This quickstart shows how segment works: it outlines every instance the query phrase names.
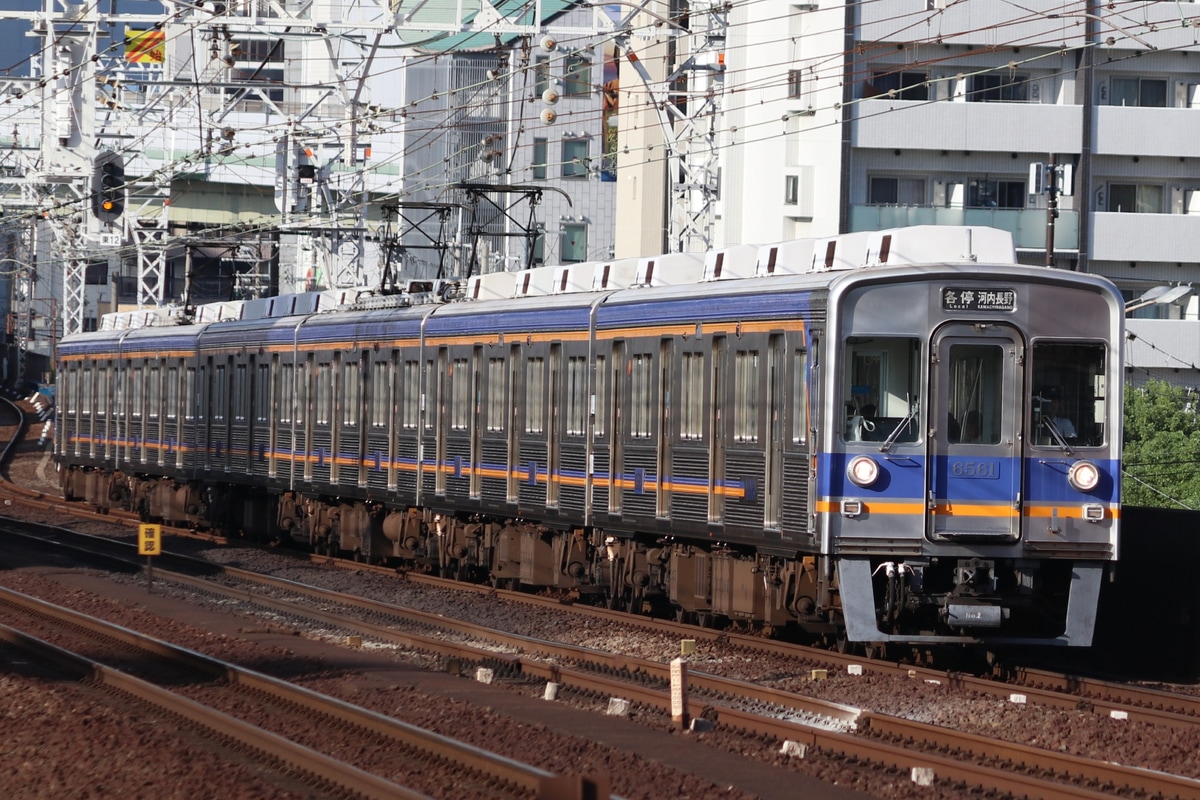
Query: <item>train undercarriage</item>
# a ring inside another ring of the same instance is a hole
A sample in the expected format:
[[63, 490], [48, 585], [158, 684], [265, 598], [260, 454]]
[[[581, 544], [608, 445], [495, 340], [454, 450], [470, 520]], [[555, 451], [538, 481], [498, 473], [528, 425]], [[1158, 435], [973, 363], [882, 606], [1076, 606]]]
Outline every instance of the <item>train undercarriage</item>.
[[[852, 581], [847, 558], [835, 563], [818, 553], [789, 558], [737, 547], [677, 540], [671, 537], [614, 535], [599, 528], [552, 528], [527, 520], [451, 514], [428, 508], [393, 508], [377, 502], [254, 490], [234, 484], [188, 482], [160, 476], [142, 476], [72, 468], [61, 473], [64, 498], [84, 501], [99, 510], [120, 509], [137, 512], [143, 519], [222, 532], [232, 537], [297, 546], [319, 553], [381, 564], [389, 563], [500, 588], [544, 590], [631, 611], [714, 625], [730, 623], [771, 631], [792, 628], [833, 643], [845, 643], [851, 608], [872, 630], [889, 631], [883, 638], [962, 636], [1004, 630], [1006, 635], [1052, 637], [1060, 631], [1070, 593], [1072, 562], [1024, 562], [969, 558], [892, 561], [880, 558], [858, 559], [857, 571], [869, 570], [869, 577]], [[871, 634], [852, 638], [870, 642]], [[851, 595], [843, 609], [843, 592]], [[871, 594], [871, 605], [860, 602]]]

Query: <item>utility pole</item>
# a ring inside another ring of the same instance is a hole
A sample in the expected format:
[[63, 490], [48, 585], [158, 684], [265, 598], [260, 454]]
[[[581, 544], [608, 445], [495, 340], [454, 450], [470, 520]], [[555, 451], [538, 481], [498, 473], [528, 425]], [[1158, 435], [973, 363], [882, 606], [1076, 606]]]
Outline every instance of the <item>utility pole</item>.
[[1047, 219], [1046, 252], [1045, 263], [1047, 267], [1054, 267], [1055, 227], [1055, 220], [1059, 217], [1057, 196], [1058, 192], [1057, 167], [1055, 153], [1050, 153], [1046, 171], [1046, 184], [1048, 197], [1047, 206]]

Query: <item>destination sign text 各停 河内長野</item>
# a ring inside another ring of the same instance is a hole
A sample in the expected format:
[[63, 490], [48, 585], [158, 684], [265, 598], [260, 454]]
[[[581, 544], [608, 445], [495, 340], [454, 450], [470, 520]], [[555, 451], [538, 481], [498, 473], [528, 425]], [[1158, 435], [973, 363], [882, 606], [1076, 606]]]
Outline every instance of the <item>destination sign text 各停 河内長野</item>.
[[1016, 294], [1014, 290], [1008, 289], [979, 289], [946, 287], [942, 289], [942, 309], [949, 311], [1000, 311], [1009, 312], [1015, 310]]

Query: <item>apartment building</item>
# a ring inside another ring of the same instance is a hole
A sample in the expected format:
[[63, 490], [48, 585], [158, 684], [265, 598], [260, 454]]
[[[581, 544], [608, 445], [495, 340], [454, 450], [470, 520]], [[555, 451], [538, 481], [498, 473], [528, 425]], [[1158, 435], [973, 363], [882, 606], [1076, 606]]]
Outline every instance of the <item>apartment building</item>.
[[[1133, 300], [1151, 286], [1200, 280], [1200, 32], [1200, 10], [1195, 3], [1099, 3], [1040, 0], [1019, 4], [930, 0], [877, 0], [867, 3], [821, 1], [812, 3], [778, 3], [772, 14], [756, 3], [733, 9], [729, 29], [729, 85], [739, 91], [727, 94], [722, 193], [727, 198], [722, 207], [722, 239], [733, 244], [918, 224], [982, 224], [1012, 231], [1023, 261], [1107, 275]], [[1057, 212], [1048, 246], [1048, 194], [1031, 165], [1056, 163]], [[1168, 308], [1148, 305], [1139, 315], [1186, 315], [1187, 302]]]

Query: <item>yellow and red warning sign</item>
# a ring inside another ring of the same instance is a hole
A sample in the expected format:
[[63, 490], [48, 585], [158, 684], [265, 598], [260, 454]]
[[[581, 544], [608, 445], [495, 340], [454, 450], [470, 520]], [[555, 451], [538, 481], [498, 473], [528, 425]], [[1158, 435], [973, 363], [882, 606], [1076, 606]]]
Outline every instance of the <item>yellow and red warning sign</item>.
[[157, 29], [143, 30], [135, 30], [127, 28], [125, 32], [125, 55], [126, 61], [136, 63], [155, 63], [162, 64], [165, 60], [165, 32]]

